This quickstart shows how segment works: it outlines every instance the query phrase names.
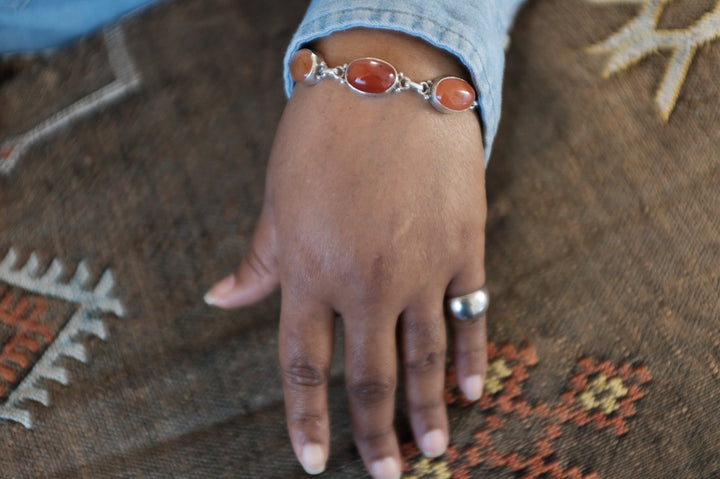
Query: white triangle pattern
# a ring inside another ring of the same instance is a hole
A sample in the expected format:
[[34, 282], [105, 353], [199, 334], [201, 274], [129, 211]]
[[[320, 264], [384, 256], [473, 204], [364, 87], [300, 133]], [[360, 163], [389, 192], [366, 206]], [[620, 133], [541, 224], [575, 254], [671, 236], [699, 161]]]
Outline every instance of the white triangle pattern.
[[95, 285], [87, 285], [90, 275], [84, 262], [79, 263], [72, 278], [64, 283], [61, 278], [65, 270], [61, 262], [55, 259], [43, 274], [39, 274], [39, 260], [33, 252], [22, 267], [17, 266], [18, 255], [12, 247], [0, 264], [0, 281], [34, 294], [60, 299], [76, 305], [76, 310], [29, 372], [10, 394], [4, 404], [0, 404], [0, 418], [20, 423], [30, 429], [33, 423], [30, 411], [22, 407], [23, 401], [30, 400], [36, 401], [46, 406], [50, 404], [48, 392], [40, 385], [41, 379], [50, 379], [65, 385], [69, 384], [69, 375], [67, 370], [58, 364], [58, 358], [70, 357], [83, 362], [87, 362], [87, 353], [85, 347], [77, 341], [79, 333], [83, 332], [103, 339], [107, 339], [107, 331], [101, 317], [105, 314], [113, 314], [124, 318], [125, 311], [120, 301], [111, 295], [115, 284], [113, 274], [108, 268]]

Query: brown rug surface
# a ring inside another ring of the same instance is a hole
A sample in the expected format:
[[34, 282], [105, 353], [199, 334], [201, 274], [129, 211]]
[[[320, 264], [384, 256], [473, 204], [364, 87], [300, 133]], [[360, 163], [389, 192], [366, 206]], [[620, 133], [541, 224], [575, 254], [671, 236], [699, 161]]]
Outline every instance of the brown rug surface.
[[[201, 301], [205, 290], [240, 261], [261, 206], [265, 162], [284, 102], [281, 77], [283, 52], [307, 5], [301, 1], [183, 0], [162, 5], [47, 58], [5, 62], [0, 69], [0, 419], [0, 478], [197, 477], [303, 477], [286, 435], [277, 357], [279, 294], [251, 308], [230, 312], [211, 309]], [[449, 372], [448, 391], [452, 437], [447, 455], [426, 461], [413, 446], [405, 419], [400, 415], [407, 478], [637, 478], [720, 478], [720, 40], [720, 2], [669, 0], [652, 11], [652, 1], [548, 0], [528, 3], [517, 20], [508, 54], [503, 119], [488, 173], [487, 270], [493, 302], [489, 318], [490, 369], [485, 396], [476, 404], [464, 403]], [[364, 477], [364, 469], [352, 441], [343, 388], [342, 365], [336, 362], [331, 381], [332, 453], [325, 477]]]

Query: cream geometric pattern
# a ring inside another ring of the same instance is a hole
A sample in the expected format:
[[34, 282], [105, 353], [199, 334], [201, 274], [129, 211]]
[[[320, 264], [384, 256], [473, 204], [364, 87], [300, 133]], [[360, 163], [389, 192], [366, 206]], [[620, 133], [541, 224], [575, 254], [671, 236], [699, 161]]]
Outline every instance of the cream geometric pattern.
[[427, 457], [422, 457], [412, 463], [412, 470], [408, 473], [401, 476], [405, 479], [422, 479], [426, 478], [441, 479], [452, 479], [453, 475], [448, 466], [447, 462], [441, 459], [433, 461], [431, 462]]
[[610, 378], [601, 373], [592, 381], [588, 385], [579, 396], [579, 402], [589, 411], [598, 408], [602, 409], [608, 415], [620, 409], [619, 400], [628, 395], [628, 390], [623, 383], [622, 378], [617, 376]]
[[491, 394], [495, 394], [504, 389], [503, 380], [511, 376], [513, 372], [511, 368], [508, 365], [504, 358], [499, 358], [489, 363], [484, 389]]
[[104, 340], [108, 334], [102, 318], [106, 314], [113, 314], [120, 318], [126, 314], [122, 302], [113, 295], [115, 281], [111, 270], [106, 270], [99, 279], [93, 282], [87, 266], [84, 262], [78, 263], [74, 275], [69, 279], [65, 279], [66, 268], [56, 258], [45, 272], [41, 271], [38, 258], [33, 252], [25, 264], [19, 264], [19, 256], [12, 247], [0, 263], [0, 281], [30, 293], [52, 298], [57, 298], [74, 304], [75, 309], [70, 318], [27, 375], [13, 390], [4, 404], [0, 404], [0, 418], [20, 423], [30, 429], [33, 424], [30, 411], [24, 407], [26, 401], [36, 401], [46, 406], [50, 405], [50, 398], [44, 382], [51, 379], [67, 386], [70, 380], [68, 371], [62, 364], [62, 358], [73, 358], [83, 363], [87, 361], [87, 352], [82, 343], [83, 335], [92, 335]]
[[0, 139], [0, 175], [9, 175], [27, 150], [35, 144], [48, 138], [75, 122], [97, 112], [102, 108], [119, 101], [129, 94], [139, 89], [142, 79], [134, 64], [125, 44], [124, 35], [120, 26], [110, 26], [103, 32], [110, 66], [115, 76], [113, 81], [53, 114], [28, 131], [18, 136], [4, 140]]
[[693, 24], [685, 28], [665, 30], [657, 28], [658, 22], [665, 6], [675, 0], [585, 0], [595, 4], [635, 4], [643, 6], [639, 15], [622, 27], [619, 31], [600, 43], [591, 47], [590, 51], [594, 53], [606, 53], [611, 55], [603, 73], [605, 77], [624, 70], [650, 55], [662, 51], [670, 51], [672, 55], [661, 84], [656, 94], [655, 100], [663, 118], [667, 121], [675, 105], [690, 66], [699, 47], [720, 37], [720, 0], [714, 9], [704, 14]]

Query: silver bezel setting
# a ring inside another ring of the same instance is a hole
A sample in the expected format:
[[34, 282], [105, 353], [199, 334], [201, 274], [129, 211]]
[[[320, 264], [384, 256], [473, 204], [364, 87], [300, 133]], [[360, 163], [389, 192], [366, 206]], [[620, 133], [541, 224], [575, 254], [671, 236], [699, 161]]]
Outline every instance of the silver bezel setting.
[[[343, 71], [342, 80], [354, 91], [367, 96], [382, 96], [397, 90], [399, 86], [399, 81], [400, 75], [396, 68], [391, 64], [384, 60], [372, 57], [362, 57], [354, 60], [344, 66]], [[388, 66], [392, 69], [395, 78], [394, 83], [383, 92], [375, 93], [367, 92], [360, 90], [347, 81], [347, 74], [348, 70], [353, 63], [364, 60], [370, 60], [382, 63]]]
[[443, 80], [450, 79], [456, 79], [461, 80], [466, 82], [467, 81], [459, 77], [453, 76], [443, 76], [445, 77], [440, 77], [432, 81], [432, 85], [430, 90], [428, 99], [431, 105], [437, 110], [443, 113], [461, 113], [466, 111], [475, 109], [477, 106], [477, 93], [475, 94], [476, 98], [470, 106], [462, 110], [457, 110], [451, 109], [440, 103], [437, 97], [436, 92], [438, 86]]
[[303, 50], [310, 52], [312, 61], [312, 67], [310, 73], [302, 80], [298, 83], [306, 85], [313, 85], [319, 82], [322, 78], [319, 73], [324, 63], [323, 59], [319, 55], [312, 51], [306, 48], [304, 48], [297, 51], [293, 56], [293, 57]]

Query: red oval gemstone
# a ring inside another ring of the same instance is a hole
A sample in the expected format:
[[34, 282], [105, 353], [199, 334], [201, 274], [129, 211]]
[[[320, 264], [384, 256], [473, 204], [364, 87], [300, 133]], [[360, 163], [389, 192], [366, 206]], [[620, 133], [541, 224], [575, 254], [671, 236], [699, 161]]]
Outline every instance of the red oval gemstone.
[[290, 63], [290, 70], [292, 77], [295, 82], [301, 82], [309, 78], [313, 71], [315, 64], [313, 57], [313, 53], [307, 49], [301, 49], [294, 54]]
[[352, 61], [347, 67], [346, 76], [347, 83], [357, 90], [365, 93], [376, 94], [384, 93], [390, 90], [395, 84], [397, 77], [397, 73], [392, 65], [381, 60], [369, 58], [363, 58]]
[[466, 81], [462, 79], [454, 77], [447, 77], [440, 80], [437, 84], [434, 91], [436, 101], [447, 109], [454, 111], [463, 111], [469, 108], [475, 100], [476, 96], [473, 87]]

